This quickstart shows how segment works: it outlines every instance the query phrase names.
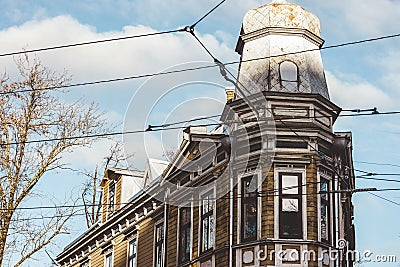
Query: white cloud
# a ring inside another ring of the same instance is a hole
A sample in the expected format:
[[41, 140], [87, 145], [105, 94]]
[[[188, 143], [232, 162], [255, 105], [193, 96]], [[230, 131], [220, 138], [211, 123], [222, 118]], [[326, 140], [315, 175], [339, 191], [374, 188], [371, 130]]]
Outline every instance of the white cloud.
[[376, 107], [380, 110], [389, 109], [395, 105], [395, 101], [387, 94], [383, 91], [372, 84], [364, 80], [357, 80], [348, 76], [342, 77], [340, 78], [329, 72], [326, 72], [326, 76], [329, 89], [332, 101], [337, 104], [343, 108], [367, 108]]
[[[107, 43], [42, 52], [38, 53], [44, 64], [51, 68], [61, 70], [65, 68], [73, 77], [72, 83], [92, 81], [158, 72], [168, 67], [184, 62], [203, 60], [211, 62], [210, 57], [191, 35], [187, 33], [176, 33]], [[2, 51], [14, 51], [19, 50], [23, 47], [30, 49], [126, 36], [154, 32], [155, 30], [149, 27], [141, 25], [123, 27], [120, 31], [98, 32], [95, 27], [81, 23], [71, 16], [58, 16], [38, 21], [36, 20], [29, 21], [20, 26], [16, 26], [0, 31], [0, 39], [4, 40], [2, 44]], [[99, 86], [82, 87], [72, 90], [71, 97], [83, 94], [101, 102], [102, 108], [106, 109], [107, 113], [114, 123], [122, 122], [121, 114], [127, 105], [130, 98], [143, 80], [126, 83], [116, 83]], [[231, 60], [236, 59], [236, 55], [232, 49], [209, 34], [196, 33], [199, 37], [220, 60]], [[89, 149], [81, 149], [68, 159], [80, 165], [92, 165], [106, 153], [106, 149], [96, 145]], [[146, 154], [140, 137], [133, 145], [137, 161], [142, 162]], [[153, 87], [167, 87], [170, 77], [166, 76], [156, 81], [149, 90], [150, 95], [154, 92]], [[0, 64], [10, 71], [15, 67], [10, 58], [0, 58]], [[160, 152], [160, 142], [154, 139], [149, 142], [152, 150]], [[130, 125], [129, 130], [144, 129], [143, 121], [139, 121]], [[181, 75], [186, 78], [191, 75], [197, 80], [201, 80], [205, 77], [197, 76], [192, 73]], [[220, 76], [217, 67], [214, 71], [216, 76]], [[114, 91], [116, 88], [126, 88], [127, 90]], [[141, 102], [147, 101], [145, 96]], [[81, 162], [75, 157], [82, 158]], [[204, 111], [208, 107], [203, 107]], [[141, 111], [140, 107], [137, 111]], [[136, 114], [133, 118], [137, 118]]]
[[[201, 47], [189, 33], [172, 34], [149, 37], [92, 45], [42, 52], [38, 55], [48, 63], [60, 69], [66, 68], [73, 76], [75, 81], [82, 81], [120, 77], [136, 74], [143, 74], [156, 71], [175, 64], [195, 60], [211, 60]], [[135, 26], [125, 26], [121, 31], [99, 32], [93, 27], [79, 23], [76, 19], [70, 16], [58, 16], [40, 21], [35, 20], [27, 22], [20, 26], [6, 29], [0, 32], [0, 36], [2, 40], [2, 51], [12, 51], [19, 50], [24, 47], [28, 49], [90, 41], [155, 32], [152, 28], [141, 25]], [[202, 38], [208, 46], [210, 50], [215, 52], [221, 59], [231, 59], [235, 57], [233, 50], [222, 44], [210, 35], [206, 35]]]
[[[400, 2], [391, 0], [349, 0], [345, 1], [319, 1], [317, 6], [312, 8], [318, 11], [316, 14], [320, 17], [324, 27], [335, 33], [339, 36], [344, 36], [348, 37], [357, 36], [370, 36], [381, 35], [385, 33], [394, 33], [398, 32], [398, 15], [400, 12]], [[300, 1], [306, 5], [310, 4], [305, 1]]]

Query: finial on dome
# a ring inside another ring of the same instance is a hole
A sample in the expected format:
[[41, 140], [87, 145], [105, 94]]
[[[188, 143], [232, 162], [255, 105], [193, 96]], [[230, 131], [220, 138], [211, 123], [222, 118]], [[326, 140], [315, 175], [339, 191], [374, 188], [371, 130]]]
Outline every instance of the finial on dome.
[[275, 4], [287, 4], [289, 3], [285, 0], [272, 0], [272, 2], [270, 3]]

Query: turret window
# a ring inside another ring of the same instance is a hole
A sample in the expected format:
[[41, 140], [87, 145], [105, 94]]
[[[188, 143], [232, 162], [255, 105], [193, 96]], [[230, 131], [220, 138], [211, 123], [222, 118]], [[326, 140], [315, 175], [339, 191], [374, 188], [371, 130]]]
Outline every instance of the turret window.
[[290, 91], [288, 92], [297, 91], [298, 89], [298, 68], [296, 64], [290, 61], [283, 61], [280, 65], [280, 77], [282, 88], [285, 91]]
[[299, 173], [280, 173], [279, 178], [280, 214], [280, 223], [279, 227], [280, 231], [280, 238], [302, 238], [302, 190], [301, 181], [302, 175]]
[[241, 192], [241, 203], [242, 221], [241, 238], [243, 242], [256, 240], [257, 238], [258, 215], [257, 186], [257, 176], [242, 177]]
[[[327, 193], [321, 193], [320, 196], [320, 227], [321, 239], [326, 242], [330, 241], [329, 235], [330, 226], [329, 228], [330, 215], [330, 207], [329, 194]], [[321, 178], [320, 185], [320, 191], [327, 192], [329, 191], [329, 182], [327, 179]]]
[[189, 207], [183, 207], [180, 209], [179, 222], [179, 248], [178, 261], [179, 263], [183, 263], [190, 260], [191, 244], [191, 208]]

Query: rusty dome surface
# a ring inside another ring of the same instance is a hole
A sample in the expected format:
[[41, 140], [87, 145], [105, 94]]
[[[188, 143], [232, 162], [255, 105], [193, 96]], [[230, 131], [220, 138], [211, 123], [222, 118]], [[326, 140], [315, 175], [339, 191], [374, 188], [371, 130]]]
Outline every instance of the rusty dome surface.
[[245, 34], [266, 28], [271, 27], [299, 28], [308, 30], [314, 34], [320, 37], [320, 22], [317, 16], [297, 4], [288, 3], [284, 0], [274, 0], [273, 2], [257, 8], [248, 11], [243, 20], [243, 29]]

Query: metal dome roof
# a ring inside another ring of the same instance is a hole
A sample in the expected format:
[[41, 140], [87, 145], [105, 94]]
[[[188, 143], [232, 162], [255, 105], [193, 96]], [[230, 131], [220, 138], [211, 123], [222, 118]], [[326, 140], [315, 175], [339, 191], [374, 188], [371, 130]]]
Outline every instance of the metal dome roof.
[[243, 22], [243, 30], [245, 34], [270, 27], [299, 28], [308, 30], [314, 34], [320, 37], [320, 22], [317, 16], [300, 6], [296, 4], [288, 3], [284, 0], [274, 0], [273, 2], [251, 10], [245, 15]]

